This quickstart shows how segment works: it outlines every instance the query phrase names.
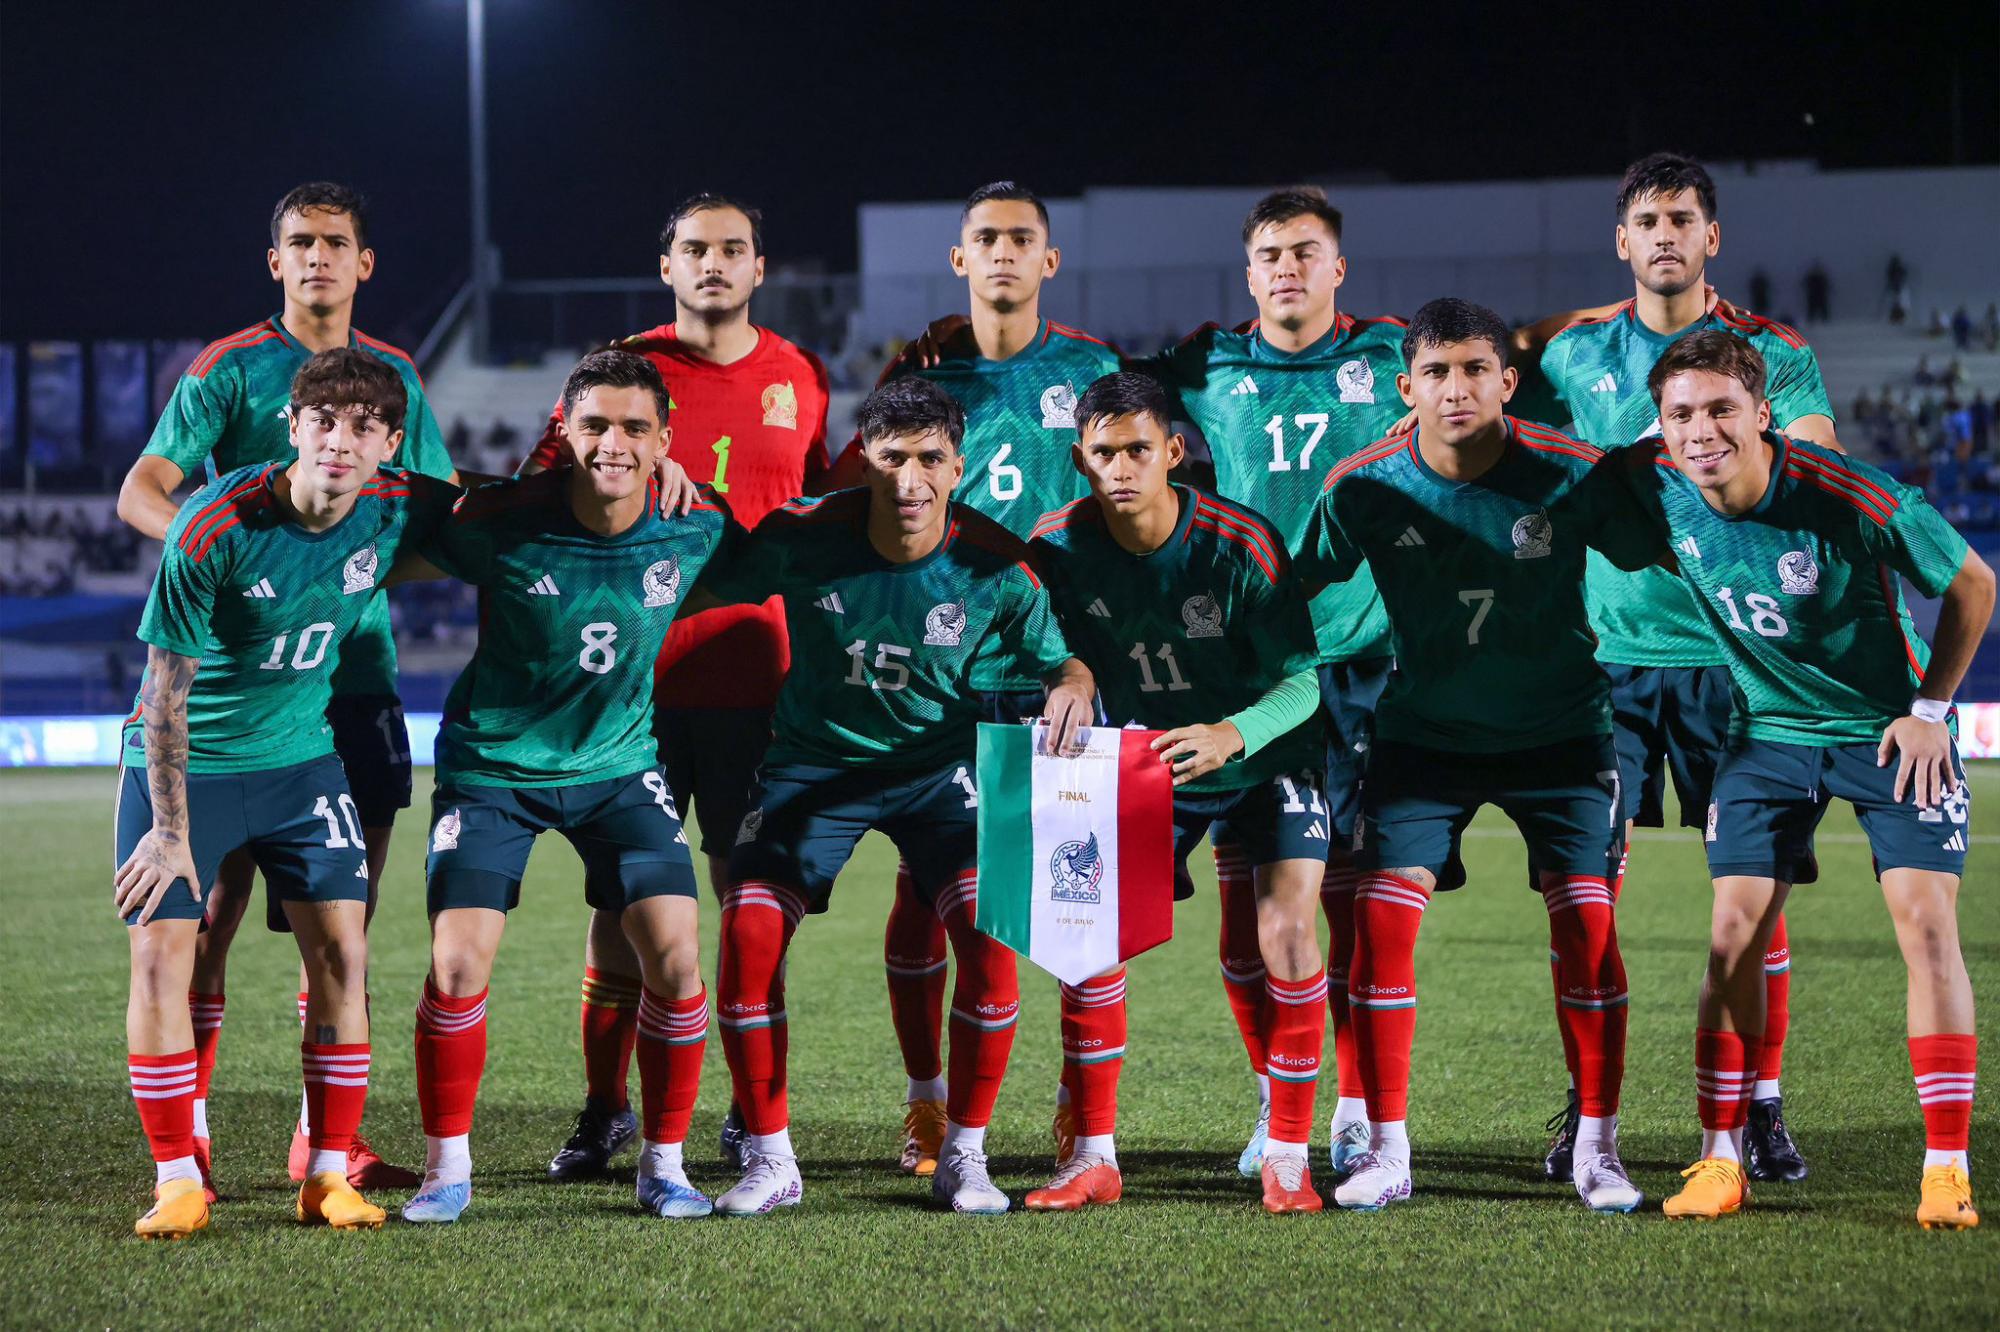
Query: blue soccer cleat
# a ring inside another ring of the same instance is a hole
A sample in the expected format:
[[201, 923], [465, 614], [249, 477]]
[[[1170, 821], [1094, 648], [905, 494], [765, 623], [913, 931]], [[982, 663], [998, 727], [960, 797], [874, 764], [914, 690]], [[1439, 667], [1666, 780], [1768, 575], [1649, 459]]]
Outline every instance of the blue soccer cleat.
[[1370, 1126], [1365, 1119], [1332, 1125], [1330, 1148], [1331, 1173], [1339, 1179], [1352, 1174], [1360, 1158], [1368, 1152], [1371, 1139]]
[[636, 1194], [639, 1205], [647, 1211], [666, 1219], [691, 1219], [709, 1216], [714, 1210], [712, 1201], [681, 1177], [669, 1176], [659, 1177], [642, 1175], [637, 1178]]
[[1267, 1101], [1261, 1107], [1251, 1135], [1237, 1162], [1238, 1174], [1247, 1179], [1261, 1179], [1263, 1161], [1268, 1135], [1270, 1107]]
[[449, 1224], [457, 1221], [470, 1202], [471, 1187], [469, 1181], [427, 1185], [403, 1206], [401, 1214], [405, 1222]]

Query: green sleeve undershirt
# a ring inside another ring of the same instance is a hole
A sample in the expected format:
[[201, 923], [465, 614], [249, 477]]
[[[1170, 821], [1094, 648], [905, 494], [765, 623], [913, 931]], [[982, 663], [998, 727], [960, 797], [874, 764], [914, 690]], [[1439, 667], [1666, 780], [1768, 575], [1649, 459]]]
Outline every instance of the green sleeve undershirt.
[[1308, 720], [1321, 703], [1316, 670], [1308, 669], [1288, 677], [1274, 686], [1253, 704], [1224, 720], [1237, 728], [1243, 740], [1243, 748], [1234, 760], [1247, 759], [1275, 739], [1288, 733]]

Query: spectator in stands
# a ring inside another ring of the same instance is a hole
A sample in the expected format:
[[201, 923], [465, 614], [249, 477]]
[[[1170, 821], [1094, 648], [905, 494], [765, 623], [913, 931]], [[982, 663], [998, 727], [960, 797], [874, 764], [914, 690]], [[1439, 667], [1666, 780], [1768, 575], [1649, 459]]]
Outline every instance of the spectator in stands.
[[1934, 305], [1927, 330], [1928, 337], [1940, 338], [1948, 334], [1948, 323], [1941, 307]]
[[1816, 260], [1806, 274], [1804, 282], [1807, 316], [1808, 321], [1823, 322], [1830, 319], [1830, 277], [1820, 261]]
[[1771, 309], [1771, 281], [1769, 275], [1762, 267], [1757, 267], [1750, 276], [1748, 286], [1751, 308], [1756, 311], [1763, 312]]
[[1894, 253], [1889, 260], [1886, 273], [1886, 294], [1889, 305], [1889, 321], [1900, 326], [1907, 318], [1910, 304], [1909, 272], [1899, 253]]
[[1920, 354], [1913, 376], [1914, 383], [1921, 387], [1928, 387], [1938, 382], [1937, 373], [1931, 368], [1928, 353]]
[[1939, 377], [1939, 383], [1949, 388], [1963, 385], [1966, 381], [1966, 373], [1961, 359], [1954, 355], [1948, 363], [1944, 371]]
[[1954, 345], [1960, 352], [1969, 350], [1973, 334], [1973, 323], [1970, 313], [1965, 304], [1961, 303], [1955, 310], [1951, 318], [1951, 334]]
[[1975, 456], [1984, 457], [1992, 453], [1995, 416], [1994, 405], [1982, 389], [1975, 394], [1969, 406], [1972, 451]]
[[456, 418], [447, 437], [447, 448], [452, 458], [468, 458], [473, 456], [473, 435], [470, 425], [462, 418]]
[[1980, 326], [1980, 340], [1985, 350], [1989, 352], [2000, 350], [2000, 304], [1989, 303]]

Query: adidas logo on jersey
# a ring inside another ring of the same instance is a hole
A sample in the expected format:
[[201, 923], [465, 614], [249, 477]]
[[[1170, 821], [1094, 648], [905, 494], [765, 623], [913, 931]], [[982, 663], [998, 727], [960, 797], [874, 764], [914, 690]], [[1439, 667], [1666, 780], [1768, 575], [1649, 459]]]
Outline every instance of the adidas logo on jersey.
[[1229, 389], [1229, 396], [1257, 395], [1259, 390], [1253, 378], [1247, 374]]
[[1681, 539], [1675, 546], [1679, 552], [1692, 558], [1702, 558], [1695, 536], [1690, 535]]
[[1412, 547], [1425, 546], [1425, 542], [1414, 526], [1406, 527], [1405, 532], [1395, 540], [1394, 545], [1401, 547]]
[[834, 592], [815, 601], [814, 605], [818, 608], [837, 614], [844, 614], [844, 606], [838, 593]]
[[544, 575], [528, 588], [529, 595], [550, 596], [559, 596], [560, 592], [552, 576]]
[[1111, 613], [1101, 597], [1092, 601], [1086, 608], [1088, 614], [1101, 618], [1111, 618]]
[[1966, 850], [1963, 830], [1955, 830], [1942, 846], [1944, 850], [1962, 852]]
[[1614, 376], [1607, 372], [1600, 379], [1593, 383], [1589, 392], [1594, 393], [1616, 393], [1618, 387]]
[[1327, 841], [1327, 833], [1323, 821], [1315, 819], [1305, 834], [1307, 839]]
[[260, 578], [255, 584], [243, 590], [243, 595], [248, 598], [257, 599], [266, 599], [275, 598], [277, 594], [267, 578]]

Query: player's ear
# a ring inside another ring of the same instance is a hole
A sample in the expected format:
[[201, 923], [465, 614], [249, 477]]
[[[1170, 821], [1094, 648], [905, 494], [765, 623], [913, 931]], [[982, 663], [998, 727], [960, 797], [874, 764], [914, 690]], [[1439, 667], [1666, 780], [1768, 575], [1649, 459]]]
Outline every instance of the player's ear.
[[670, 287], [672, 283], [671, 266], [671, 255], [663, 253], [659, 258], [659, 272], [662, 283]]
[[1072, 444], [1070, 451], [1070, 459], [1073, 468], [1078, 474], [1087, 478], [1089, 474], [1086, 466], [1084, 449], [1080, 439]]
[[1404, 372], [1399, 372], [1396, 377], [1396, 385], [1399, 396], [1407, 407], [1415, 407], [1416, 402], [1413, 390], [1413, 381], [1410, 375]]
[[1705, 255], [1712, 258], [1718, 254], [1720, 241], [1719, 221], [1709, 220], [1705, 230]]
[[1505, 365], [1502, 370], [1501, 379], [1501, 400], [1503, 404], [1509, 401], [1515, 394], [1519, 381], [1519, 372], [1513, 365]]
[[1060, 264], [1061, 252], [1059, 248], [1054, 246], [1050, 246], [1046, 249], [1044, 263], [1044, 278], [1053, 277], [1058, 271]]
[[362, 248], [359, 253], [357, 260], [357, 282], [365, 282], [371, 277], [375, 264], [375, 252], [370, 248]]
[[1173, 432], [1168, 436], [1166, 448], [1168, 471], [1179, 469], [1186, 457], [1187, 446], [1185, 436], [1179, 432]]
[[282, 282], [283, 276], [279, 250], [274, 247], [267, 249], [267, 267], [272, 280]]
[[663, 457], [669, 455], [672, 437], [672, 430], [670, 426], [663, 423], [660, 429], [660, 441], [659, 454]]
[[1626, 228], [1622, 221], [1615, 225], [1614, 232], [1616, 254], [1620, 259], [1629, 261], [1630, 257]]
[[965, 261], [965, 253], [962, 246], [954, 244], [949, 250], [949, 263], [954, 274], [960, 277], [968, 276]]
[[1770, 401], [1766, 398], [1761, 398], [1758, 403], [1757, 414], [1757, 424], [1760, 433], [1770, 430], [1772, 424], [1772, 411]]
[[766, 261], [764, 256], [760, 254], [754, 259], [754, 276], [753, 287], [760, 287], [764, 281], [766, 269]]
[[387, 462], [393, 460], [401, 443], [405, 437], [405, 430], [400, 428], [390, 433], [382, 461]]
[[1333, 266], [1333, 287], [1337, 290], [1344, 282], [1347, 269], [1346, 260], [1344, 254], [1337, 254]]

